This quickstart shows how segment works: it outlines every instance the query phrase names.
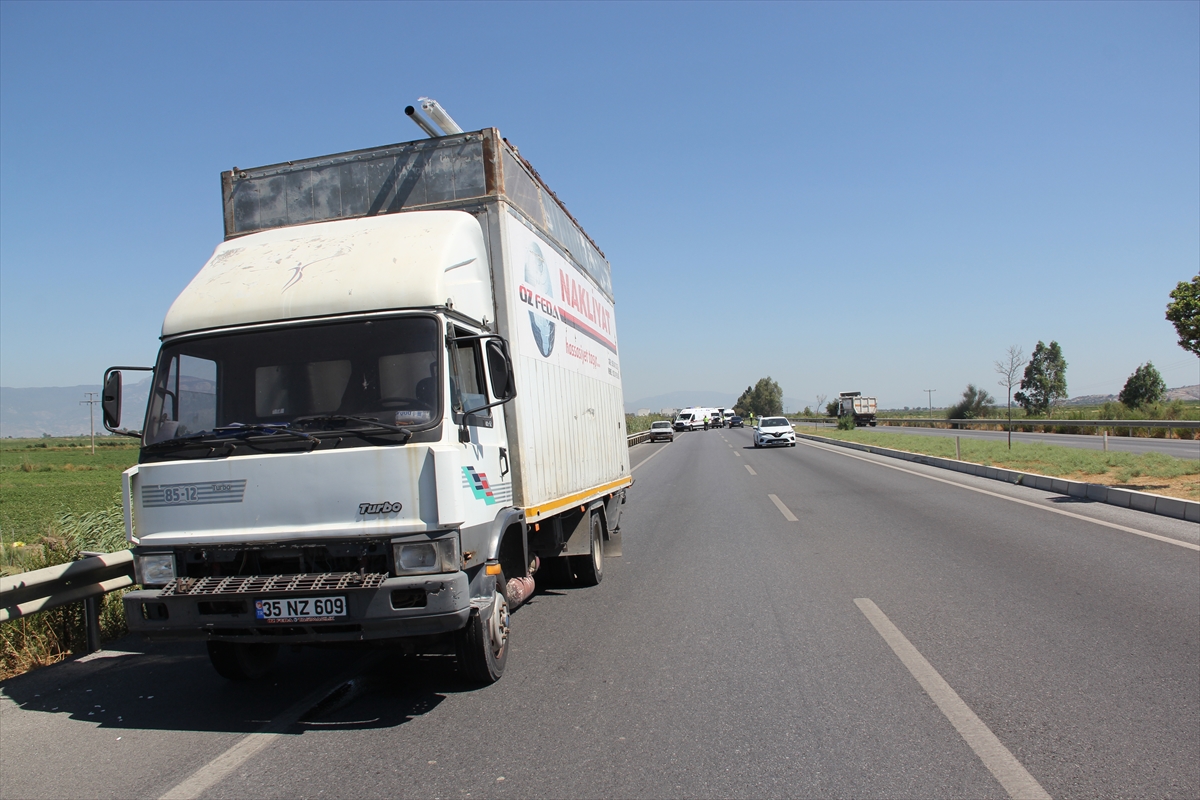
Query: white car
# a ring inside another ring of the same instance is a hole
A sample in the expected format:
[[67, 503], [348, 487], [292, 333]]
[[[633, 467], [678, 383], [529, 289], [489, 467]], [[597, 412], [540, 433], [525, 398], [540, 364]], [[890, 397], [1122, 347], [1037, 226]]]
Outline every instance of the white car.
[[790, 422], [785, 417], [763, 417], [755, 428], [754, 433], [754, 447], [758, 447], [779, 445], [795, 447], [795, 433]]
[[674, 431], [670, 422], [664, 421], [653, 421], [649, 430], [649, 438], [651, 442], [657, 441], [661, 439], [668, 441], [673, 441]]

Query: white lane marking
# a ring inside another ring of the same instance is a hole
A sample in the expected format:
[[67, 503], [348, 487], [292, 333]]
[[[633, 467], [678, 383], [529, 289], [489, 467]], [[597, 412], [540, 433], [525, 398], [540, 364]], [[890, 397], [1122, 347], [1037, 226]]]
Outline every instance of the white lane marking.
[[662, 452], [666, 449], [672, 445], [669, 443], [657, 451], [646, 458], [638, 464], [632, 467], [630, 471], [631, 474], [637, 469]]
[[755, 471], [750, 465], [746, 464], [744, 466], [748, 471], [750, 475], [758, 475]]
[[[159, 800], [193, 800], [227, 777], [254, 756], [284, 734], [288, 728], [295, 724], [303, 714], [330, 694], [330, 685], [326, 684], [290, 707], [258, 731], [247, 735], [186, 778], [163, 795]], [[371, 663], [373, 659], [356, 662], [331, 683], [334, 688], [345, 683], [352, 674], [363, 669], [365, 664]]]
[[904, 635], [869, 598], [857, 598], [854, 602], [942, 712], [1011, 797], [1050, 800], [1050, 796], [910, 642]]
[[1049, 512], [1100, 525], [1194, 550], [1200, 551], [1200, 545], [1159, 535], [1122, 525], [1101, 520], [1046, 506], [1041, 504], [1012, 497], [949, 480], [892, 465], [844, 452], [839, 448], [820, 445], [807, 440], [804, 444], [824, 451], [862, 461], [964, 489]]
[[784, 516], [787, 521], [794, 522], [799, 520], [775, 494], [768, 494], [769, 498]]
[[740, 457], [742, 457], [741, 453], [735, 452], [735, 456]]

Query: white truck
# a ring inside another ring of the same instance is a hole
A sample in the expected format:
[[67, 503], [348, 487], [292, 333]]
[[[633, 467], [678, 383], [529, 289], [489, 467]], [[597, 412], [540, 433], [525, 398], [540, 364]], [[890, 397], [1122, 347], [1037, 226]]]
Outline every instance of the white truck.
[[[503, 675], [509, 647], [510, 611], [532, 593], [539, 563], [577, 586], [600, 583], [605, 556], [620, 555], [620, 514], [630, 473], [609, 262], [535, 171], [493, 127], [466, 133], [449, 124], [445, 136], [222, 174], [225, 239], [167, 312], [154, 368], [114, 367], [105, 373], [103, 402], [106, 427], [141, 438], [140, 462], [123, 475], [125, 519], [140, 588], [123, 597], [129, 628], [152, 638], [204, 640], [216, 671], [233, 680], [266, 674], [280, 645], [398, 639], [411, 652], [453, 654], [467, 678], [488, 684]], [[121, 372], [152, 370], [153, 386], [142, 431], [121, 428]]]
[[875, 397], [863, 397], [860, 392], [840, 392], [838, 400], [838, 417], [852, 416], [856, 426], [876, 426], [877, 402]]

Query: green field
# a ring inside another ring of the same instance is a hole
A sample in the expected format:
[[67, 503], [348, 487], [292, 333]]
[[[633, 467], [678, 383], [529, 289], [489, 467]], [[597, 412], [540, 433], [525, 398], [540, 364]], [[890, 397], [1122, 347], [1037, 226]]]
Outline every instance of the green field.
[[80, 514], [106, 509], [118, 497], [121, 487], [121, 473], [138, 461], [138, 441], [131, 438], [102, 437], [97, 439], [96, 453], [92, 456], [88, 437], [0, 440], [0, 538], [7, 547], [18, 541], [29, 543], [37, 542], [46, 534], [59, 516], [65, 513]]

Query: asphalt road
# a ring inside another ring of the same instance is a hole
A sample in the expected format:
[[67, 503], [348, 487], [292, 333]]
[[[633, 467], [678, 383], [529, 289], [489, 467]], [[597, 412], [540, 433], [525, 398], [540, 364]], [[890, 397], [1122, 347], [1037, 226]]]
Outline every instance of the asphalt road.
[[623, 517], [624, 557], [606, 560], [605, 580], [595, 589], [541, 589], [513, 618], [514, 644], [503, 680], [476, 690], [457, 681], [445, 658], [404, 659], [389, 651], [306, 650], [282, 655], [276, 677], [254, 685], [229, 684], [212, 673], [200, 647], [121, 641], [105, 655], [48, 668], [0, 685], [0, 797], [809, 797], [1200, 796], [1200, 532], [1196, 525], [818, 445], [756, 451], [746, 430], [681, 434], [673, 443], [634, 447], [635, 482]]
[[[1115, 436], [1109, 435], [1108, 440], [1109, 452], [1149, 453], [1153, 452], [1188, 459], [1200, 459], [1200, 438], [1190, 440], [1143, 437]], [[1084, 449], [1103, 450], [1105, 441], [1101, 435], [1014, 432], [1012, 436], [1014, 442], [1037, 442]], [[957, 430], [938, 428], [892, 426], [880, 425], [874, 429], [881, 432], [929, 436], [973, 438], [1006, 441], [1008, 432], [967, 429]], [[816, 428], [831, 427], [823, 425], [812, 425]]]

